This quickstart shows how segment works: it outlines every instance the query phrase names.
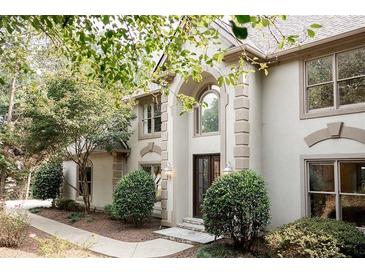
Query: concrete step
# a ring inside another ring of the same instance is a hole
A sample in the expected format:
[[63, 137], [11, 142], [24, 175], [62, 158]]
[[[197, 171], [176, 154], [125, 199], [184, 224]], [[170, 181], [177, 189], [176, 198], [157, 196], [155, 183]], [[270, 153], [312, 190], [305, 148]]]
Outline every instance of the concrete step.
[[204, 225], [188, 223], [184, 222], [177, 225], [177, 226], [181, 228], [188, 229], [194, 231], [201, 232], [205, 232], [205, 228]]
[[204, 223], [203, 219], [198, 218], [186, 217], [184, 219], [183, 217], [183, 222], [185, 223], [189, 223], [197, 225], [204, 225]]
[[171, 227], [173, 228], [161, 229], [163, 230], [154, 231], [154, 233], [167, 239], [190, 244], [206, 244], [214, 241], [215, 237], [212, 235], [204, 232], [194, 231], [190, 229], [187, 229], [179, 227]]

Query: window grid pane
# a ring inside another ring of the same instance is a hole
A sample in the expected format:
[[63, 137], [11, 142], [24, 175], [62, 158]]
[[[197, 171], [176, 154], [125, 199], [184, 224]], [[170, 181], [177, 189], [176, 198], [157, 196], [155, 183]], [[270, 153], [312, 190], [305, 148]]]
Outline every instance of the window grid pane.
[[305, 74], [306, 84], [305, 92], [307, 106], [306, 107], [306, 111], [332, 107], [337, 110], [340, 106], [365, 103], [365, 47], [338, 53], [335, 53], [330, 56], [321, 57], [316, 59], [305, 62]]
[[[338, 218], [353, 223], [357, 226], [365, 227], [365, 161], [338, 160], [334, 160], [333, 164], [326, 162], [314, 162], [308, 163], [308, 207], [311, 217], [332, 218], [336, 219], [336, 212]], [[325, 192], [331, 189], [329, 182], [333, 179], [335, 186], [333, 192]], [[331, 165], [335, 170], [338, 170], [338, 174], [331, 175], [332, 170]], [[338, 204], [336, 206], [336, 200], [338, 200]]]

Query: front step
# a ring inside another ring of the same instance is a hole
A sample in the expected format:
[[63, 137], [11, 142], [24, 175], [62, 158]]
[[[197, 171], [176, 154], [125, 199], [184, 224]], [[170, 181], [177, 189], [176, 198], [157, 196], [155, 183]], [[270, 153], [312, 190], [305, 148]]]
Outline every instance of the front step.
[[190, 217], [185, 217], [184, 219], [183, 217], [183, 222], [186, 223], [188, 223], [198, 225], [204, 225], [204, 223], [203, 219]]
[[186, 229], [179, 227], [171, 227], [173, 228], [161, 229], [163, 230], [154, 231], [154, 234], [161, 236], [170, 240], [174, 240], [180, 242], [191, 244], [206, 244], [214, 241], [215, 237], [212, 235], [204, 232], [194, 231], [190, 229]]
[[204, 225], [188, 223], [186, 222], [184, 222], [177, 225], [177, 226], [181, 228], [187, 229], [199, 232], [205, 232], [205, 228]]

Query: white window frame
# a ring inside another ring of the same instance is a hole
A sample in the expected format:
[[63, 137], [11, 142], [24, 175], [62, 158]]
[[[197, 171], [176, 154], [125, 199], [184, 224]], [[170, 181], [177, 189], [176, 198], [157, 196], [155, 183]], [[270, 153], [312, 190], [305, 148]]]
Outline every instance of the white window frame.
[[[365, 102], [356, 103], [352, 104], [340, 105], [340, 98], [338, 86], [338, 83], [342, 81], [359, 78], [365, 77], [365, 75], [361, 75], [342, 79], [338, 79], [338, 66], [337, 55], [343, 53], [352, 51], [358, 49], [364, 48], [364, 45], [357, 47], [339, 51], [334, 52], [330, 54], [321, 55], [314, 58], [307, 59], [302, 62], [301, 77], [302, 78], [301, 85], [301, 99], [300, 103], [301, 107], [301, 113], [300, 118], [304, 119], [322, 117], [354, 113], [365, 112]], [[332, 56], [332, 80], [318, 84], [308, 85], [307, 63], [311, 61], [326, 57]], [[308, 88], [311, 87], [325, 84], [332, 83], [333, 85], [333, 99], [334, 103], [333, 106], [309, 110], [309, 103]]]
[[[138, 114], [139, 118], [139, 131], [138, 129], [139, 135], [139, 139], [144, 139], [157, 138], [161, 136], [161, 130], [159, 131], [155, 131], [155, 121], [156, 117], [161, 119], [161, 100], [159, 96], [158, 97], [154, 96], [150, 96], [152, 97], [140, 99], [140, 102]], [[151, 120], [151, 133], [145, 132], [145, 122], [149, 120]], [[157, 104], [160, 108], [160, 113], [159, 115], [155, 115], [154, 105], [156, 105]], [[147, 107], [151, 107], [151, 116], [150, 118], [146, 117]], [[160, 129], [162, 125], [162, 120], [161, 122]]]

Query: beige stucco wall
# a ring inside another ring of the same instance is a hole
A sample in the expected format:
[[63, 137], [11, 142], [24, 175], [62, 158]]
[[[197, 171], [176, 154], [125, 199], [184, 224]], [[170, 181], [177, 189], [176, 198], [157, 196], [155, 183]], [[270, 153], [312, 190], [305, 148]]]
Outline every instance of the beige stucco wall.
[[[92, 189], [91, 205], [101, 210], [106, 204], [110, 204], [112, 202], [113, 184], [112, 186], [113, 166], [113, 157], [111, 153], [105, 152], [100, 153], [95, 153], [90, 156], [90, 160], [92, 163], [93, 168], [92, 177], [93, 182]], [[70, 161], [63, 161], [64, 176], [68, 183], [75, 187], [76, 187], [77, 183], [77, 166], [74, 162]], [[72, 187], [65, 185], [64, 190], [64, 197], [71, 199], [76, 199], [76, 191]], [[77, 199], [81, 201], [81, 199]]]
[[[137, 118], [133, 120], [132, 125], [133, 134], [128, 142], [128, 146], [130, 147], [130, 151], [129, 155], [127, 159], [127, 172], [128, 172], [140, 169], [140, 164], [144, 162], [161, 162], [161, 155], [154, 152], [147, 153], [142, 157], [139, 152], [145, 147], [151, 142], [152, 142], [159, 146], [161, 145], [161, 137], [157, 138], [141, 139], [141, 141], [138, 137], [138, 129], [139, 131], [138, 124], [139, 118], [137, 115]], [[138, 104], [134, 108], [135, 114], [136, 112], [138, 116], [138, 110], [137, 112]]]
[[304, 141], [305, 136], [315, 131], [326, 127], [328, 122], [344, 122], [344, 125], [365, 129], [365, 113], [343, 115], [303, 120], [299, 120], [299, 61], [293, 61], [270, 68], [268, 77], [262, 77], [262, 174], [267, 181], [270, 194], [272, 221], [272, 227], [289, 222], [302, 216], [302, 202], [304, 198], [302, 187], [300, 183], [300, 155], [319, 154], [336, 154], [365, 153], [365, 145], [355, 141], [344, 139], [333, 139], [324, 141], [309, 148]]

